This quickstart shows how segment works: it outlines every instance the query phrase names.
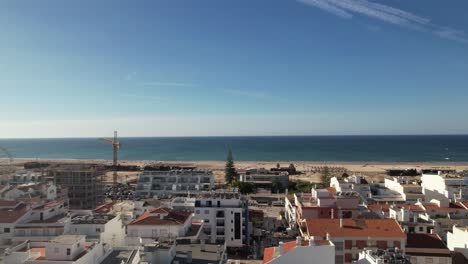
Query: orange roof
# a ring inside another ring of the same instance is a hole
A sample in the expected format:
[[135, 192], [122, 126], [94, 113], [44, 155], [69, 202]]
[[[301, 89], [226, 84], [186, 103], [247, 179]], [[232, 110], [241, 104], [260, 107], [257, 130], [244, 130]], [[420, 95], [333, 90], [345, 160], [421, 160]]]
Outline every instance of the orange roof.
[[406, 235], [396, 220], [392, 219], [343, 219], [343, 226], [340, 228], [340, 219], [306, 219], [306, 222], [309, 236], [317, 236], [326, 237], [327, 232], [332, 237], [383, 237], [402, 238], [406, 238]]
[[115, 203], [116, 202], [109, 202], [111, 203], [107, 203], [97, 206], [94, 210], [95, 213], [106, 214], [112, 211], [113, 207]]
[[332, 193], [336, 193], [336, 188], [334, 187], [326, 187], [328, 188], [324, 188], [329, 192]]
[[274, 255], [275, 248], [273, 247], [268, 247], [270, 248], [265, 248], [264, 251], [263, 263], [265, 264], [269, 262], [273, 259]]
[[143, 213], [140, 217], [130, 223], [129, 225], [181, 225], [185, 223], [191, 214], [183, 212], [177, 212], [172, 210], [168, 208], [157, 208], [151, 211]]
[[389, 209], [391, 205], [387, 204], [370, 204], [372, 205], [367, 205], [367, 208], [371, 211], [378, 211], [389, 212]]
[[0, 200], [0, 207], [15, 207], [18, 202], [14, 201], [12, 201]]
[[424, 203], [423, 206], [426, 210], [443, 211], [449, 211], [464, 210], [468, 210], [465, 208], [457, 203], [451, 203], [450, 202], [449, 207], [441, 207], [435, 203]]
[[0, 209], [0, 223], [13, 223], [20, 219], [23, 215], [25, 215], [28, 210], [27, 206], [25, 204], [21, 204], [13, 209]]

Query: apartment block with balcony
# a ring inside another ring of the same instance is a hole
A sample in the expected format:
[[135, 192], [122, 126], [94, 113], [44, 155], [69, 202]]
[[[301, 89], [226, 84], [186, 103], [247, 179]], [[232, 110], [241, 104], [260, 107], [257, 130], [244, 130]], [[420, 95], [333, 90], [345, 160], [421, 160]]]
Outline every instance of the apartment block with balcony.
[[248, 244], [248, 210], [247, 203], [243, 196], [236, 191], [227, 191], [219, 190], [215, 192], [200, 193], [195, 200], [195, 213], [194, 218], [204, 220], [203, 232], [208, 238], [211, 243], [223, 243], [225, 242], [228, 247], [240, 247]]
[[202, 191], [208, 191], [214, 188], [214, 176], [211, 171], [195, 170], [173, 170], [169, 171], [146, 171], [139, 175], [138, 184], [137, 184], [135, 193], [137, 197], [153, 198], [154, 197], [165, 197], [171, 195], [194, 193]]

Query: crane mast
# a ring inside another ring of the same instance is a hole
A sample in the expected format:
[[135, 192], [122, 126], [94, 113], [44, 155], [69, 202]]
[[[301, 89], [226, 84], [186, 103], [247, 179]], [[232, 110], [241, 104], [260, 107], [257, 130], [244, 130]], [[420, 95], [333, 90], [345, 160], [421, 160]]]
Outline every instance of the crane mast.
[[114, 136], [113, 140], [108, 139], [104, 138], [99, 138], [99, 140], [105, 143], [109, 144], [113, 146], [113, 171], [113, 185], [116, 186], [117, 184], [117, 176], [118, 156], [118, 150], [120, 149], [121, 145], [121, 144], [118, 140], [118, 138], [117, 131], [114, 131]]

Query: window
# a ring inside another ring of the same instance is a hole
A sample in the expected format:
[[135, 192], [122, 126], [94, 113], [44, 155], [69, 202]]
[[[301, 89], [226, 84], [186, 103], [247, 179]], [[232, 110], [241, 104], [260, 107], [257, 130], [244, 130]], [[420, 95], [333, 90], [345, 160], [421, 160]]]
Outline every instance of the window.
[[96, 232], [100, 233], [101, 231], [101, 229], [100, 228], [96, 228]]
[[200, 210], [196, 210], [196, 214], [200, 214]]
[[68, 257], [71, 253], [71, 249], [69, 248], [67, 248], [67, 255]]
[[425, 259], [425, 263], [433, 263], [433, 258], [428, 257], [426, 258]]
[[425, 229], [422, 227], [423, 226], [419, 227], [419, 231], [421, 231], [421, 232]]
[[205, 210], [204, 212], [205, 214], [209, 214], [209, 210]]
[[59, 248], [55, 247], [54, 249], [54, 253], [59, 253]]
[[4, 228], [4, 233], [10, 233], [10, 228]]

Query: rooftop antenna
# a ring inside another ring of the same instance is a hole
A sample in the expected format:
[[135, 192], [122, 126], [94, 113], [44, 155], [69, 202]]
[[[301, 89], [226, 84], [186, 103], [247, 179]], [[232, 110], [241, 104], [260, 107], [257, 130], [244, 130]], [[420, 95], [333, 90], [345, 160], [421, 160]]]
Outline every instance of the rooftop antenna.
[[117, 131], [114, 131], [114, 136], [113, 140], [104, 138], [99, 138], [99, 140], [105, 143], [110, 144], [113, 146], [113, 185], [116, 186], [117, 184], [117, 167], [118, 157], [117, 155], [119, 150], [121, 146], [121, 144], [118, 140], [117, 133]]

